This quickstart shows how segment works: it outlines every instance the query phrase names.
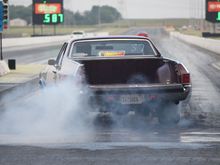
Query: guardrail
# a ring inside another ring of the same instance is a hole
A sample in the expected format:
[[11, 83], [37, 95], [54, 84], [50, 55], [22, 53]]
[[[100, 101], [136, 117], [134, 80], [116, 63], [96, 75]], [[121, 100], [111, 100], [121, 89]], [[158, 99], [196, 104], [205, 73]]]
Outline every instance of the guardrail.
[[[64, 35], [60, 36], [49, 36], [33, 37], [15, 38], [9, 38], [3, 39], [3, 48], [18, 47], [33, 46], [38, 45], [43, 46], [45, 44], [46, 46], [51, 45], [56, 45], [64, 42], [71, 38], [71, 35]], [[106, 36], [109, 35], [109, 32], [95, 32], [93, 33], [86, 33], [86, 37], [102, 36]]]
[[194, 36], [182, 34], [178, 32], [170, 32], [170, 36], [173, 37], [177, 38], [181, 40], [196, 46], [206, 49], [215, 53], [220, 54], [220, 40], [210, 39]]
[[17, 47], [21, 46], [25, 46], [40, 45], [46, 44], [55, 45], [59, 43], [63, 42], [69, 39], [70, 37], [70, 35], [66, 35], [62, 36], [55, 36], [33, 37], [16, 38], [9, 38], [3, 39], [3, 48]]
[[[4, 50], [13, 50], [17, 51], [18, 50], [22, 50], [26, 48], [29, 49], [29, 48], [38, 47], [50, 46], [62, 44], [63, 42], [68, 40], [69, 38], [70, 40], [70, 35], [64, 35], [62, 36], [51, 36], [37, 37], [33, 37], [15, 38], [9, 38], [3, 39], [3, 45], [2, 45]], [[0, 61], [0, 77], [5, 75], [10, 72], [8, 66], [5, 61]]]

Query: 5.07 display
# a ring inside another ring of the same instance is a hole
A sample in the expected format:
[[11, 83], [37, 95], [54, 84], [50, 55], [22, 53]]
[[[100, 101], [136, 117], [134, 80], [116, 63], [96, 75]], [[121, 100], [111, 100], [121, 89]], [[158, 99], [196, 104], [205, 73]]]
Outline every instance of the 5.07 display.
[[33, 24], [38, 25], [46, 24], [47, 25], [63, 23], [64, 22], [63, 5], [63, 0], [33, 0]]
[[213, 23], [220, 23], [220, 0], [206, 0], [206, 20]]

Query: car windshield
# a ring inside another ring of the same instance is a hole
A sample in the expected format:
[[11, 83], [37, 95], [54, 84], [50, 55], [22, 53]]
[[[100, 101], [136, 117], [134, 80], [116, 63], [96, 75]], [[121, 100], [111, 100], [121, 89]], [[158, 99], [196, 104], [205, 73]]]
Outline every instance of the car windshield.
[[73, 57], [78, 56], [112, 56], [110, 57], [115, 56], [136, 55], [156, 55], [154, 50], [150, 43], [150, 42], [143, 40], [102, 40], [100, 41], [79, 41], [72, 44], [71, 52], [71, 56]]

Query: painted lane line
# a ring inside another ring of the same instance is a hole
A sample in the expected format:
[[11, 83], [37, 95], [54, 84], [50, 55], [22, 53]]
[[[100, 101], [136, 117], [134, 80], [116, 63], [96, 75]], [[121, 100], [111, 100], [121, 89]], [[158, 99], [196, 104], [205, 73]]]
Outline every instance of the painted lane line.
[[220, 63], [213, 63], [212, 66], [218, 70], [220, 70]]

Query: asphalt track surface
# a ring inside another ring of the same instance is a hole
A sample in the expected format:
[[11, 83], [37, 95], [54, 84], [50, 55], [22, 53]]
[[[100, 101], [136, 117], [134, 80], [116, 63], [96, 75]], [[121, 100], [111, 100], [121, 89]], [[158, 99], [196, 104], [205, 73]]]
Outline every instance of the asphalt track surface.
[[[1, 113], [0, 121], [5, 127], [0, 126], [0, 165], [45, 165], [52, 164], [56, 165], [79, 164], [149, 164], [163, 165], [170, 164], [178, 165], [193, 164], [203, 165], [207, 164], [220, 165], [220, 129], [213, 125], [218, 125], [219, 119], [220, 77], [218, 65], [220, 58], [217, 54], [211, 53], [199, 48], [194, 47], [168, 36], [160, 29], [143, 29], [138, 28], [129, 30], [128, 34], [135, 34], [140, 31], [147, 31], [150, 35], [161, 52], [164, 56], [178, 60], [185, 64], [192, 74], [193, 92], [190, 104], [188, 109], [195, 119], [182, 122], [178, 125], [159, 125], [156, 119], [150, 120], [133, 114], [129, 114], [125, 116], [117, 116], [105, 115], [103, 116], [91, 115], [90, 120], [86, 120], [86, 123], [82, 123], [77, 120], [78, 116], [73, 121], [69, 120], [69, 115], [60, 114], [54, 109], [47, 111], [52, 105], [44, 112], [47, 112], [46, 119], [36, 124], [33, 120], [33, 113], [39, 117], [45, 117], [36, 112], [42, 112], [40, 109], [36, 109], [36, 96], [29, 95], [12, 103], [6, 111]], [[44, 58], [53, 57], [50, 47], [42, 49], [36, 49], [30, 52], [22, 51], [23, 57], [18, 57], [16, 52], [11, 51], [8, 56], [18, 58], [19, 63], [29, 63], [42, 62]], [[56, 131], [60, 127], [55, 123], [63, 123], [59, 120], [55, 120], [57, 116], [64, 116], [65, 121], [69, 121], [68, 125], [73, 125], [66, 131], [62, 130]], [[53, 102], [60, 102], [56, 106], [63, 103], [61, 98], [58, 100], [53, 100]], [[87, 114], [81, 114], [83, 119]], [[61, 97], [65, 100], [65, 94]], [[27, 56], [31, 54], [31, 59]], [[35, 61], [35, 57], [40, 60]], [[29, 60], [24, 61], [25, 57]], [[25, 107], [24, 111], [21, 107]], [[59, 51], [55, 49], [52, 51]]]
[[3, 49], [3, 56], [6, 61], [9, 59], [15, 59], [17, 64], [38, 64], [47, 63], [47, 60], [50, 58], [55, 58], [59, 52], [60, 49], [62, 45], [62, 42], [59, 46], [59, 44], [57, 45], [40, 47], [34, 46], [31, 48], [30, 46], [26, 48], [24, 47], [13, 47], [5, 49]]

